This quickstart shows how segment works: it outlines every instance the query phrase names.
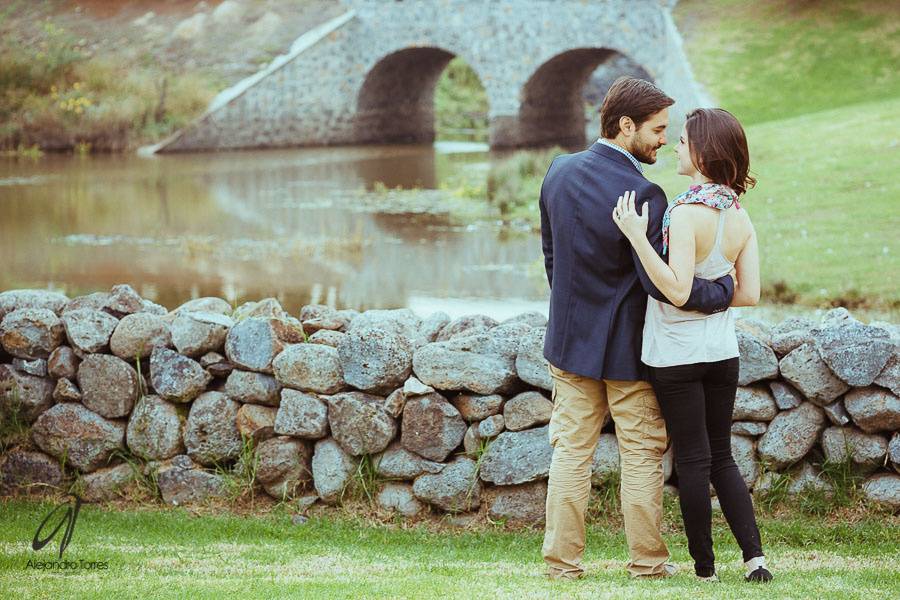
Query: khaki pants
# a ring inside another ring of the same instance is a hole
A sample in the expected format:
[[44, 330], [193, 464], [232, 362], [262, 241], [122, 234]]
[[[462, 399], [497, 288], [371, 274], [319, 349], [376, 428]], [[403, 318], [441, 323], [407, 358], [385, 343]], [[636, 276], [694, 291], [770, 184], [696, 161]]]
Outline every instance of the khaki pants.
[[649, 384], [641, 381], [598, 380], [567, 372], [550, 365], [550, 372], [553, 378], [553, 408], [549, 427], [550, 443], [554, 448], [550, 470], [546, 506], [546, 526], [542, 552], [551, 577], [579, 577], [584, 572], [582, 560], [585, 543], [585, 513], [589, 499], [592, 461], [602, 425], [609, 410], [615, 422], [621, 463], [621, 502], [630, 559], [626, 567], [632, 576], [661, 574], [669, 554], [661, 535], [663, 475], [662, 458], [667, 446], [666, 430], [655, 396]]

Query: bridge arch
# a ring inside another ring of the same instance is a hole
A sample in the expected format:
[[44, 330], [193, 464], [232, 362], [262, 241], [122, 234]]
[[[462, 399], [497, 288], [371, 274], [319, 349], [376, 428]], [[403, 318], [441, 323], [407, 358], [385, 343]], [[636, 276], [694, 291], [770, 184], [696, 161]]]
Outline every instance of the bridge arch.
[[[411, 47], [395, 51], [379, 59], [368, 71], [356, 97], [356, 107], [353, 126], [355, 139], [362, 143], [432, 143], [435, 138], [434, 94], [437, 83], [447, 65], [458, 55], [439, 47]], [[476, 71], [481, 82], [485, 79]]]
[[[614, 63], [619, 58], [627, 56], [611, 48], [591, 47], [572, 49], [556, 54], [541, 64], [530, 76], [520, 92], [520, 100], [516, 146], [545, 146], [557, 144], [566, 147], [576, 147], [585, 145], [586, 105], [583, 93], [586, 85], [592, 74], [604, 63]], [[636, 75], [647, 76], [647, 70], [638, 65]], [[627, 64], [636, 65], [630, 59]]]

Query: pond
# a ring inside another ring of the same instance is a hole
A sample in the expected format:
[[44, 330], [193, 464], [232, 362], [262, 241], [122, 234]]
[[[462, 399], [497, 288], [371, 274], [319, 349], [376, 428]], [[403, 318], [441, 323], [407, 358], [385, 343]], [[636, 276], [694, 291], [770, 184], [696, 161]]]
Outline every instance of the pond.
[[[0, 159], [0, 290], [29, 287], [58, 289], [72, 296], [108, 289], [116, 283], [129, 283], [143, 296], [171, 309], [196, 296], [219, 296], [236, 303], [275, 296], [292, 315], [307, 303], [326, 303], [339, 308], [367, 309], [408, 307], [424, 316], [441, 309], [453, 317], [477, 312], [501, 319], [530, 309], [546, 313], [550, 293], [542, 270], [539, 234], [529, 229], [517, 230], [489, 221], [466, 222], [449, 214], [443, 205], [450, 194], [441, 185], [463, 172], [486, 173], [492, 157], [483, 144], [440, 142], [427, 146], [336, 147], [201, 154], [86, 156], [45, 155], [39, 159]], [[383, 189], [399, 187], [407, 189], [399, 207]]]

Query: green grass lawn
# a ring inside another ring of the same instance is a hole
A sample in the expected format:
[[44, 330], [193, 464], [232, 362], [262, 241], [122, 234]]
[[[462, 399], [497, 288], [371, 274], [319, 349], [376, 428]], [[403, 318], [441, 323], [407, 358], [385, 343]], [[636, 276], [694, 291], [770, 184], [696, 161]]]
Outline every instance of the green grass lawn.
[[900, 547], [897, 516], [873, 513], [851, 523], [799, 515], [764, 516], [760, 521], [764, 545], [777, 580], [767, 587], [743, 584], [740, 554], [720, 515], [716, 515], [714, 533], [721, 583], [716, 585], [695, 583], [684, 537], [676, 527], [675, 504], [669, 501], [666, 520], [667, 538], [681, 572], [673, 579], [654, 581], [629, 581], [623, 567], [627, 552], [621, 528], [611, 524], [590, 526], [585, 560], [590, 576], [576, 582], [550, 582], [544, 578], [540, 551], [542, 531], [485, 525], [476, 529], [448, 531], [433, 524], [408, 525], [374, 523], [334, 513], [314, 515], [306, 524], [293, 525], [286, 504], [258, 517], [207, 511], [201, 518], [184, 508], [109, 510], [89, 504], [82, 507], [64, 560], [108, 561], [108, 570], [53, 572], [25, 568], [29, 559], [52, 560], [58, 551], [55, 541], [36, 553], [29, 544], [40, 521], [54, 504], [8, 499], [0, 503], [0, 586], [4, 598], [220, 598], [235, 594], [249, 598], [639, 598], [654, 596], [670, 598], [884, 598], [900, 596]]
[[900, 97], [900, 79], [896, 71], [900, 58], [900, 3], [877, 0], [715, 0], [680, 0], [673, 13], [685, 42], [686, 51], [696, 76], [721, 106], [730, 110], [746, 124], [777, 120], [854, 104]]

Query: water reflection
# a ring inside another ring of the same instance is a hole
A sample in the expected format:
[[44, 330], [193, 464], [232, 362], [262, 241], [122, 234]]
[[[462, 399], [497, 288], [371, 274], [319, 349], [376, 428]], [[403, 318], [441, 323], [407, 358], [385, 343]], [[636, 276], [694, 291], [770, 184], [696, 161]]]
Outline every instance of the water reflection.
[[379, 182], [387, 187], [422, 188], [422, 204], [440, 203], [439, 184], [465, 168], [484, 169], [489, 157], [483, 146], [451, 143], [432, 147], [348, 147], [147, 157], [125, 156], [72, 157], [48, 155], [39, 160], [0, 160], [0, 290], [25, 287], [53, 287], [73, 296], [105, 289], [119, 282], [130, 282], [141, 294], [171, 308], [194, 296], [219, 295], [234, 302], [275, 296], [293, 313], [311, 300], [360, 309], [409, 306], [425, 314], [438, 308], [452, 314], [480, 312], [502, 316], [512, 305], [546, 311], [547, 285], [534, 266], [541, 256], [538, 235], [529, 232], [510, 235], [489, 224], [470, 227], [452, 221], [446, 214], [384, 209], [371, 191]]

